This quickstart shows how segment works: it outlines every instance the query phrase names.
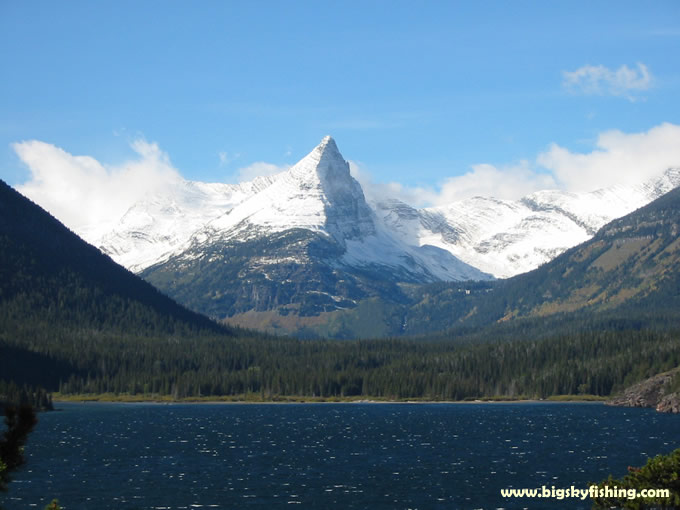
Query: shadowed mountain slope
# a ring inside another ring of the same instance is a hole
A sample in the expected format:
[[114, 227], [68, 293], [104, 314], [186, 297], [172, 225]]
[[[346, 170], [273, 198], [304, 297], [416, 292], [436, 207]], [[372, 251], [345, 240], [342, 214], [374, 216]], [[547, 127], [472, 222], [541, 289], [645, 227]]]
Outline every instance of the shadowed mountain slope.
[[135, 332], [140, 335], [154, 334], [225, 333], [226, 329], [204, 317], [182, 307], [81, 239], [42, 209], [0, 180], [0, 320], [2, 337], [10, 334], [11, 328], [23, 325], [43, 323], [53, 329], [60, 328]]

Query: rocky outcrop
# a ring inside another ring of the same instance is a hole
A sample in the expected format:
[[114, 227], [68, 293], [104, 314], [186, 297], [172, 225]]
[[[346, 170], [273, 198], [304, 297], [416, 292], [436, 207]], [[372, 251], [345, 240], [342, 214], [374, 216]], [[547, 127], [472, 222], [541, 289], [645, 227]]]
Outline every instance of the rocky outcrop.
[[660, 412], [680, 413], [680, 393], [676, 392], [669, 392], [669, 388], [674, 378], [680, 374], [680, 367], [670, 371], [659, 374], [634, 385], [628, 388], [620, 395], [607, 402], [608, 405], [631, 407], [643, 407], [654, 408]]
[[680, 393], [676, 392], [664, 396], [661, 400], [656, 406], [656, 410], [660, 412], [680, 413]]

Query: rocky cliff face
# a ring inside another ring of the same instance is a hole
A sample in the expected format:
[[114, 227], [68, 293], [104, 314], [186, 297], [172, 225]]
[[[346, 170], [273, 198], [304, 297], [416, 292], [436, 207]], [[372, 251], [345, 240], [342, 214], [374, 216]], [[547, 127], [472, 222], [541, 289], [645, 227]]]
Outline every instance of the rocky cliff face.
[[680, 376], [680, 367], [675, 369], [652, 377], [634, 385], [626, 389], [623, 394], [613, 399], [606, 404], [617, 406], [655, 408], [658, 412], [680, 413], [680, 392], [673, 392], [671, 389], [675, 378]]

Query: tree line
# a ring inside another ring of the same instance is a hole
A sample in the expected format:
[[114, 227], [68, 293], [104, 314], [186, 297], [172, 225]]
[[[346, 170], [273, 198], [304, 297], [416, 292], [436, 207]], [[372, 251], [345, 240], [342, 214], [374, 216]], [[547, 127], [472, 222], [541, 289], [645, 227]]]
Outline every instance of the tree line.
[[474, 343], [433, 342], [398, 339], [343, 341], [292, 339], [253, 334], [246, 337], [203, 336], [190, 339], [182, 337], [142, 337], [90, 331], [34, 331], [29, 354], [25, 346], [6, 338], [0, 344], [0, 353], [6, 363], [26, 355], [34, 356], [51, 369], [24, 370], [24, 384], [36, 379], [48, 390], [64, 394], [105, 393], [140, 395], [166, 395], [177, 398], [208, 396], [250, 396], [266, 400], [282, 396], [297, 396], [322, 398], [361, 397], [405, 399], [459, 400], [499, 396], [539, 398], [565, 394], [610, 395], [639, 380], [680, 365], [680, 345], [678, 331], [625, 330], [621, 331], [591, 331], [538, 339], [507, 341], [503, 339]]

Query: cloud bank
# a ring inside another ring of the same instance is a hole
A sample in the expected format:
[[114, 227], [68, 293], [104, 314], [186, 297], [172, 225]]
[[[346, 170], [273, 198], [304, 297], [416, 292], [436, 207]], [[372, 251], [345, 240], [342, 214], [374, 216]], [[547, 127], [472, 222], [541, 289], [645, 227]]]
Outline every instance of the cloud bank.
[[167, 155], [154, 143], [138, 140], [130, 144], [138, 157], [119, 166], [106, 166], [90, 156], [75, 156], [53, 145], [39, 141], [34, 140], [11, 144], [12, 148], [30, 171], [31, 179], [16, 189], [40, 205], [71, 229], [81, 234], [94, 229], [105, 229], [118, 219], [136, 202], [146, 195], [157, 191], [182, 179], [179, 173], [172, 165]]
[[[376, 182], [360, 164], [350, 162], [351, 173], [361, 183], [368, 200], [378, 201], [388, 198], [396, 198], [417, 207], [446, 204], [475, 196], [482, 196], [513, 200], [542, 189], [559, 189], [569, 191], [591, 191], [616, 184], [630, 184], [641, 183], [659, 175], [668, 168], [680, 166], [680, 126], [666, 122], [645, 132], [629, 134], [614, 130], [601, 133], [591, 152], [574, 152], [555, 143], [532, 159], [508, 166], [475, 165], [465, 174], [444, 179], [436, 185], [425, 187], [410, 187], [397, 182]], [[139, 140], [131, 144], [138, 157], [118, 166], [108, 166], [89, 156], [75, 156], [56, 146], [33, 140], [13, 144], [13, 149], [30, 170], [31, 176], [28, 182], [18, 187], [19, 191], [39, 204], [72, 229], [87, 238], [96, 238], [94, 233], [109, 230], [134, 203], [150, 193], [161, 191], [182, 181], [180, 174], [157, 144]], [[289, 167], [258, 162], [237, 171], [238, 180], [243, 181], [284, 171]]]
[[540, 173], [530, 167], [528, 162], [524, 161], [517, 165], [498, 168], [488, 164], [480, 164], [473, 166], [472, 171], [463, 175], [446, 179], [441, 186], [441, 191], [434, 202], [440, 205], [475, 196], [490, 196], [495, 198], [511, 200], [519, 198], [531, 192], [546, 189], [552, 189], [557, 187], [554, 177], [549, 174]]
[[575, 152], [554, 143], [530, 161], [523, 161], [516, 165], [496, 166], [485, 164], [474, 165], [466, 174], [444, 179], [436, 188], [407, 187], [395, 182], [387, 183], [375, 183], [366, 171], [358, 167], [353, 170], [353, 174], [362, 185], [367, 196], [375, 202], [388, 197], [399, 199], [414, 206], [433, 205], [444, 205], [476, 196], [514, 200], [536, 191], [548, 189], [557, 189], [574, 192], [592, 191], [617, 184], [636, 184], [652, 179], [671, 167], [680, 167], [680, 126], [664, 122], [646, 132], [627, 134], [617, 130], [608, 131], [600, 134], [592, 151], [584, 153]]
[[637, 63], [637, 69], [631, 69], [626, 64], [616, 70], [612, 70], [602, 65], [596, 66], [586, 65], [574, 71], [563, 71], [563, 86], [568, 90], [575, 93], [582, 93], [588, 95], [610, 95], [624, 97], [631, 101], [636, 101], [635, 93], [647, 90], [651, 87], [652, 77], [647, 67], [641, 63]]
[[671, 167], [680, 167], [680, 126], [667, 122], [642, 133], [627, 134], [617, 130], [608, 131], [599, 135], [595, 149], [589, 153], [574, 153], [556, 144], [551, 145], [549, 149], [537, 157], [537, 164], [549, 170], [555, 177], [560, 188], [572, 191], [588, 191], [616, 184], [635, 184], [651, 179]]

